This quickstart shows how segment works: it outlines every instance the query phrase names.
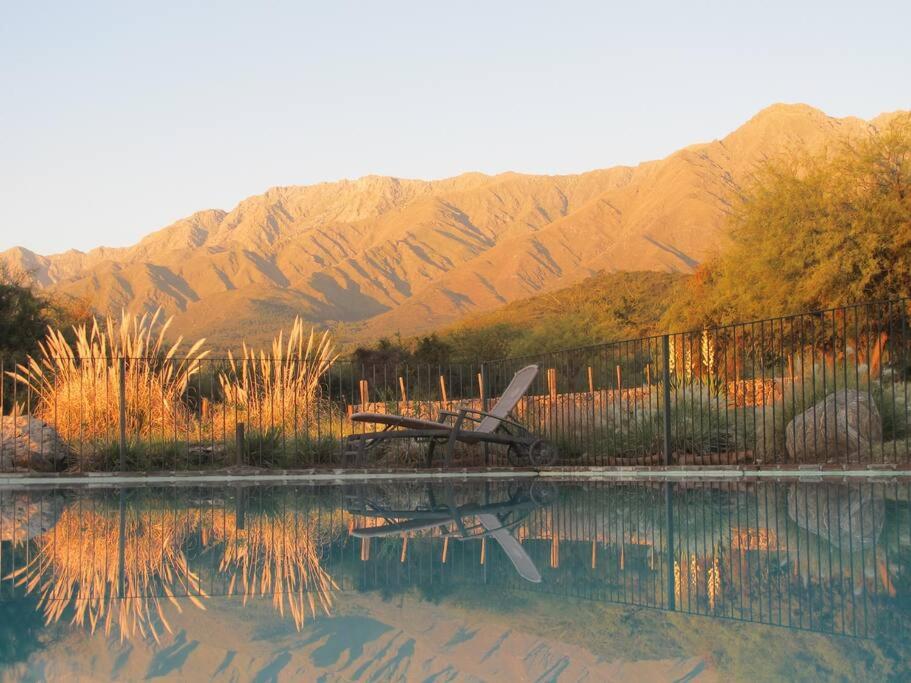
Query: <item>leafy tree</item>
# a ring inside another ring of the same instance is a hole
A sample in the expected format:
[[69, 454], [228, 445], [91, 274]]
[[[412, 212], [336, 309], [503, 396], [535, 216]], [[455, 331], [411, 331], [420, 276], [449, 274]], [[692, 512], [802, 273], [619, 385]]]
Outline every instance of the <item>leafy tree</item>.
[[53, 309], [48, 300], [34, 292], [24, 284], [23, 279], [11, 274], [6, 268], [0, 268], [0, 356], [14, 360], [19, 360], [26, 354], [34, 351], [39, 340], [43, 338], [48, 324], [53, 320]]
[[414, 363], [430, 365], [443, 365], [448, 363], [452, 354], [452, 348], [450, 344], [443, 340], [435, 333], [422, 337], [418, 340], [413, 355]]
[[731, 242], [720, 256], [703, 265], [667, 316], [672, 324], [700, 325], [766, 317], [857, 302], [911, 296], [911, 117], [902, 115], [881, 130], [858, 140], [847, 140], [836, 149], [816, 154], [797, 154], [767, 161], [758, 169], [752, 184], [736, 202], [731, 217]]
[[408, 349], [403, 345], [400, 339], [392, 340], [385, 337], [378, 340], [374, 347], [358, 347], [353, 353], [354, 360], [366, 369], [371, 369], [383, 367], [393, 367], [407, 361], [410, 356]]
[[447, 334], [447, 340], [453, 349], [453, 354], [456, 359], [466, 362], [499, 359], [510, 355], [511, 345], [522, 333], [521, 329], [509, 323], [497, 323], [477, 328], [464, 326], [456, 328]]

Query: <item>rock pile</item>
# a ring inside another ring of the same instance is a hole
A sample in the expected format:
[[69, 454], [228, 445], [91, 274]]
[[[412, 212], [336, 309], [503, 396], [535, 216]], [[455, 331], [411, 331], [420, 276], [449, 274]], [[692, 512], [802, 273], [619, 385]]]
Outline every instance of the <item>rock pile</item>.
[[16, 416], [0, 416], [0, 469], [7, 470], [19, 468], [41, 471], [53, 471], [67, 458], [69, 451], [54, 429], [38, 418], [26, 414]]

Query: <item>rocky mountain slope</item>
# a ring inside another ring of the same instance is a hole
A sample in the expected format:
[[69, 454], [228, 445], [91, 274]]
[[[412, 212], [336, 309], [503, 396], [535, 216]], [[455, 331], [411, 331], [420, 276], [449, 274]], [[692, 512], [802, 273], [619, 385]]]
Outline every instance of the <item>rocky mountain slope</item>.
[[867, 122], [854, 118], [836, 119], [805, 105], [773, 105], [721, 140], [687, 147], [662, 160], [565, 176], [471, 173], [435, 182], [374, 176], [309, 186], [277, 187], [243, 201], [230, 211], [203, 210], [145, 237], [135, 246], [41, 256], [19, 247], [0, 254], [0, 261], [58, 293], [87, 299], [99, 312], [163, 308], [176, 316], [174, 329], [192, 337], [202, 336], [232, 347], [242, 338], [266, 337], [297, 314], [322, 325], [344, 323], [349, 333], [367, 337], [399, 331], [408, 335], [554, 288], [567, 286], [600, 271], [654, 270], [687, 272], [721, 243], [730, 198], [760, 160], [791, 148], [818, 148], [883, 124], [890, 114]]

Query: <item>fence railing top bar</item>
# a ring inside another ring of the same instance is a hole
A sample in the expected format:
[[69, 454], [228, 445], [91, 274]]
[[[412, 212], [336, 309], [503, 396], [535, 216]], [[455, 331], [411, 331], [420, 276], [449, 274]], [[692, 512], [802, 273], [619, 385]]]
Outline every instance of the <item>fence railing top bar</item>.
[[677, 337], [702, 334], [704, 332], [715, 333], [773, 323], [791, 321], [803, 318], [816, 318], [845, 311], [868, 307], [883, 306], [893, 306], [911, 303], [911, 298], [904, 297], [895, 299], [877, 300], [848, 304], [824, 309], [820, 309], [762, 319], [757, 319], [702, 328], [694, 328], [637, 337], [614, 340], [576, 347], [571, 347], [534, 354], [527, 354], [519, 356], [509, 356], [480, 361], [484, 363], [494, 363], [537, 359], [543, 356], [591, 351], [597, 349], [637, 343], [658, 342], [664, 337]]

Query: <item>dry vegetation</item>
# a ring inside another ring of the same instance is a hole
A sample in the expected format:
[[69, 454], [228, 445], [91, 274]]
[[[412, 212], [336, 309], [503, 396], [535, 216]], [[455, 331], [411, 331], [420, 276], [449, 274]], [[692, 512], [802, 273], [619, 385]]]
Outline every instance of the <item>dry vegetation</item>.
[[119, 425], [120, 377], [122, 363], [127, 433], [140, 438], [190, 422], [191, 415], [183, 399], [190, 380], [200, 369], [200, 361], [209, 353], [201, 349], [205, 340], [199, 340], [185, 351], [181, 351], [182, 337], [170, 346], [165, 341], [170, 319], [161, 323], [161, 309], [153, 314], [140, 317], [124, 313], [118, 322], [111, 318], [75, 327], [75, 340], [71, 345], [62, 330], [50, 328], [44, 341], [40, 342], [37, 357], [31, 356], [10, 375], [27, 387], [29, 406], [33, 414], [55, 426], [59, 435], [66, 441], [84, 443], [99, 443], [115, 440]]
[[329, 414], [339, 421], [321, 398], [320, 383], [337, 358], [330, 335], [305, 330], [302, 320], [296, 319], [287, 337], [280, 331], [269, 350], [257, 351], [245, 346], [239, 358], [229, 357], [226, 365], [210, 361], [202, 339], [186, 347], [180, 337], [173, 344], [165, 341], [172, 319], [163, 320], [161, 311], [139, 317], [125, 313], [117, 320], [109, 318], [74, 327], [71, 331], [51, 327], [35, 353], [7, 374], [7, 380], [17, 383], [15, 412], [36, 417], [51, 425], [73, 453], [77, 453], [82, 467], [105, 466], [105, 459], [119, 451], [121, 390], [129, 461], [134, 466], [171, 468], [178, 462], [192, 462], [190, 448], [214, 450], [210, 444], [221, 443], [215, 460], [226, 461], [228, 444], [233, 445], [236, 424], [245, 423], [253, 448], [281, 435], [282, 441], [292, 440], [296, 449], [313, 448]]
[[244, 345], [240, 358], [236, 359], [229, 352], [229, 370], [219, 373], [218, 379], [224, 400], [226, 413], [233, 422], [242, 421], [261, 432], [277, 428], [296, 434], [301, 422], [309, 423], [314, 418], [319, 400], [320, 381], [338, 357], [328, 331], [318, 337], [313, 329], [306, 333], [302, 319], [296, 318], [286, 341], [282, 332], [273, 340], [269, 354], [264, 350], [257, 351]]

